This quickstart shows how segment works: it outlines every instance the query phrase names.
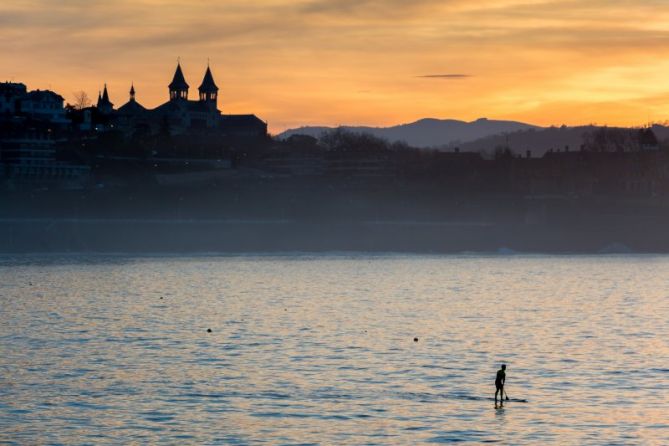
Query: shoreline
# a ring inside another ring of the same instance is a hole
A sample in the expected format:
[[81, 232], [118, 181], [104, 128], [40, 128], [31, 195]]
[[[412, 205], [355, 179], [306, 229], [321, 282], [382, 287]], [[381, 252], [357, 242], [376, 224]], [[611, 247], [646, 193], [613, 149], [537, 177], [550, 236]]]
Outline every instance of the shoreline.
[[596, 222], [573, 221], [561, 224], [521, 224], [505, 222], [420, 221], [329, 221], [234, 219], [197, 220], [191, 219], [144, 219], [4, 218], [0, 221], [0, 253], [8, 254], [37, 253], [217, 253], [325, 253], [330, 252], [424, 254], [611, 254], [669, 254], [669, 237], [658, 237], [666, 227], [663, 221], [633, 220], [609, 223], [606, 227]]

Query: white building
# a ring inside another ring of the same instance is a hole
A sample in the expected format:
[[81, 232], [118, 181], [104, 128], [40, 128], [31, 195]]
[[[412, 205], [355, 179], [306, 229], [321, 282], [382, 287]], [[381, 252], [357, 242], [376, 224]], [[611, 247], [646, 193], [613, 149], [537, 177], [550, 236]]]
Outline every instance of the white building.
[[27, 91], [25, 84], [9, 82], [4, 82], [0, 84], [0, 119], [4, 117], [19, 117], [38, 120], [60, 125], [65, 125], [69, 123], [66, 117], [64, 106], [64, 98], [56, 93], [48, 90], [41, 90]]
[[64, 106], [64, 98], [56, 93], [48, 90], [35, 90], [27, 93], [19, 102], [20, 113], [31, 118], [50, 122], [56, 124], [68, 124], [69, 122], [66, 118]]

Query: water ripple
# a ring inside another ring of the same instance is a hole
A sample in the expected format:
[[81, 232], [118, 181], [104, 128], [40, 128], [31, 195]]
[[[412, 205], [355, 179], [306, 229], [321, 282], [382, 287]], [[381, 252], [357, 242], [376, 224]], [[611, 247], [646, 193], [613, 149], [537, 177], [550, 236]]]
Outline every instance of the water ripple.
[[[472, 444], [669, 444], [669, 370], [666, 363], [669, 356], [669, 302], [665, 291], [669, 257], [639, 256], [372, 256], [348, 255], [141, 257], [111, 256], [0, 257], [0, 444], [190, 444], [391, 445], [467, 443]], [[507, 389], [511, 400], [495, 407], [492, 379], [500, 362], [509, 364]]]

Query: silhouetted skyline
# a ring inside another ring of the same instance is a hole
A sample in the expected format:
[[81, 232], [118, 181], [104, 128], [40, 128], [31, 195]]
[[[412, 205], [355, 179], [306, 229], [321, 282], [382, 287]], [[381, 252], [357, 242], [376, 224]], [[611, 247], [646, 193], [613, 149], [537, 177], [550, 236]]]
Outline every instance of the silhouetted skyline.
[[669, 115], [669, 57], [669, 5], [659, 1], [585, 0], [580, 2], [491, 0], [473, 2], [425, 0], [412, 2], [365, 0], [323, 0], [243, 2], [128, 0], [109, 2], [35, 0], [31, 2], [8, 0], [0, 4], [0, 48], [5, 56], [0, 80], [18, 80], [37, 88], [50, 88], [63, 94], [67, 102], [74, 102], [74, 92], [85, 90], [92, 99], [106, 82], [112, 101], [123, 101], [133, 81], [139, 99], [150, 108], [162, 103], [171, 68], [180, 56], [186, 78], [196, 79], [209, 58], [218, 76], [223, 113], [258, 113], [269, 122], [273, 133], [297, 126], [349, 124], [387, 126], [429, 117], [473, 120], [481, 116], [522, 121], [540, 125], [580, 124], [639, 125], [651, 121], [665, 121]]

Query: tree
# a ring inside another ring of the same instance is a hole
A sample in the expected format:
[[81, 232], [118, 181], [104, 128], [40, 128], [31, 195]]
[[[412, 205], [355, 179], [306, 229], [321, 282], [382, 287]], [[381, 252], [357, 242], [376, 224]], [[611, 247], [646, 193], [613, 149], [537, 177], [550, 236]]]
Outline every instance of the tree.
[[500, 146], [502, 145], [495, 147], [494, 153], [493, 155], [495, 160], [500, 160], [509, 159], [513, 158], [513, 153], [509, 147], [507, 146]]
[[586, 150], [594, 152], [636, 152], [641, 150], [641, 139], [637, 130], [625, 128], [618, 128], [600, 127], [588, 132], [584, 136], [584, 145]]
[[73, 93], [74, 99], [74, 103], [73, 105], [75, 109], [80, 110], [89, 107], [92, 103], [89, 97], [84, 90]]
[[319, 142], [326, 150], [344, 152], [381, 152], [389, 150], [389, 144], [386, 140], [364, 132], [354, 132], [340, 127], [336, 129], [324, 132], [320, 135]]

